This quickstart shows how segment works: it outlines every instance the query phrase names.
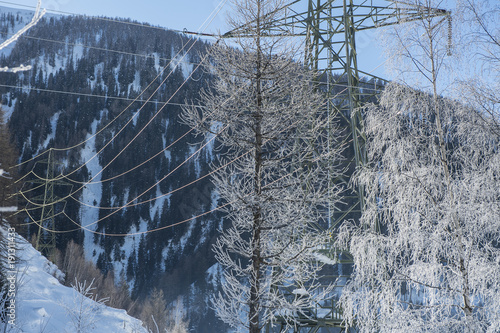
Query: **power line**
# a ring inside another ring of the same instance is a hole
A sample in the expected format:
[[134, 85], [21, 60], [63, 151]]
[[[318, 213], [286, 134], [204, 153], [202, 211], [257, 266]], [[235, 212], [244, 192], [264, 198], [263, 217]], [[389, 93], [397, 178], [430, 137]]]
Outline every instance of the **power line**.
[[[55, 149], [53, 150], [62, 151], [69, 150], [77, 147], [87, 142], [96, 136], [103, 131], [123, 115], [128, 108], [133, 104], [131, 103], [111, 121], [98, 131], [94, 134], [85, 140], [71, 147], [68, 147], [64, 149]], [[216, 8], [212, 12], [202, 24], [198, 30], [205, 29], [210, 25], [227, 1], [228, 0], [222, 0]], [[166, 69], [172, 61], [172, 59], [158, 74], [156, 78], [140, 93], [136, 99], [138, 99], [160, 76]], [[162, 84], [163, 84], [173, 71], [173, 68], [171, 70], [165, 79], [155, 91], [147, 100], [148, 102], [152, 97], [159, 89]], [[47, 152], [45, 152], [40, 155], [34, 157], [15, 166], [18, 167], [41, 156]], [[191, 37], [187, 44], [183, 45], [183, 47], [178, 51], [176, 55], [173, 59], [177, 57], [189, 43], [192, 39]], [[193, 43], [187, 52], [199, 41], [195, 39]], [[90, 159], [91, 161], [99, 153], [105, 148], [103, 148]], [[0, 1], [0, 3], [16, 4], [11, 2]], [[125, 125], [125, 127], [130, 123], [132, 119], [130, 119]], [[110, 140], [113, 141], [118, 134], [118, 133]], [[174, 65], [174, 69], [176, 68], [178, 64]], [[23, 179], [25, 177], [21, 177], [18, 181]], [[190, 79], [194, 71], [190, 75], [189, 77]], [[80, 168], [88, 163], [88, 161], [84, 164]], [[182, 60], [185, 56], [185, 53], [182, 57]], [[137, 116], [137, 112], [133, 117]], [[196, 67], [198, 68], [201, 63]], [[168, 102], [173, 98], [171, 97]], [[207, 22], [207, 24], [204, 28], [204, 26]], [[183, 84], [187, 81], [185, 80]], [[165, 105], [163, 105], [162, 110]], [[124, 129], [122, 128], [120, 132]]]
[[[122, 150], [116, 157], [115, 155], [115, 158], [118, 157], [119, 154], [122, 154], [120, 153], [124, 150]], [[136, 198], [136, 199], [144, 194], [145, 192], [137, 197]], [[151, 122], [154, 118], [154, 117], [151, 119]], [[133, 140], [128, 143], [130, 144]], [[147, 190], [148, 192], [151, 188]], [[110, 235], [108, 234], [103, 234], [106, 235]], [[144, 131], [145, 126], [143, 129]], [[125, 149], [128, 147], [123, 148]], [[161, 111], [161, 110], [160, 109], [160, 111]], [[156, 116], [156, 115], [155, 114], [155, 116]], [[148, 122], [148, 124], [149, 124], [149, 123]], [[147, 126], [147, 125], [146, 124], [146, 126]], [[142, 133], [142, 130], [141, 131]], [[140, 134], [140, 133], [139, 132], [139, 134]], [[135, 138], [134, 137], [134, 139], [135, 139]], [[128, 145], [127, 144], [127, 146], [128, 146]], [[200, 147], [200, 149], [201, 149], [201, 148]], [[190, 158], [191, 158], [191, 157], [190, 156]], [[189, 159], [189, 158], [188, 157], [188, 159]], [[114, 160], [114, 159], [113, 158], [113, 160]], [[186, 161], [187, 161], [187, 160], [186, 159]], [[110, 163], [111, 163], [111, 162], [110, 161]], [[108, 163], [108, 165], [109, 165], [109, 164]], [[174, 171], [175, 171], [175, 170], [174, 169]], [[111, 214], [110, 213], [110, 215], [111, 215]], [[109, 215], [108, 214], [108, 216], [109, 216]], [[159, 229], [158, 228], [158, 230], [159, 230]], [[152, 231], [153, 231], [153, 230], [152, 229]]]
[[[90, 182], [105, 170], [109, 165], [115, 161], [117, 157], [123, 153], [130, 145], [146, 128], [158, 115], [165, 107], [166, 105], [165, 103], [155, 114], [149, 121], [128, 143], [114, 158], [95, 175], [94, 174]], [[69, 173], [66, 177], [74, 173], [80, 169], [87, 164], [105, 149], [125, 128], [134, 118], [139, 113], [136, 113], [113, 137], [111, 140], [106, 143], [103, 148], [87, 161], [83, 165]], [[209, 54], [206, 54], [202, 60], [198, 65], [182, 83], [178, 88], [171, 96], [167, 102], [169, 102], [179, 91], [193, 74], [201, 65], [207, 58]], [[172, 70], [167, 77], [163, 80], [161, 84], [149, 98], [148, 100], [158, 91], [161, 85], [165, 82], [168, 77], [172, 72]], [[71, 149], [79, 145], [77, 145], [72, 147], [63, 149], [58, 149], [50, 148], [49, 151], [53, 150], [64, 151]], [[190, 47], [187, 52], [196, 44], [197, 40], [194, 40], [193, 44]], [[69, 195], [71, 195], [83, 188], [83, 185], [78, 189]], [[214, 15], [208, 24], [212, 22], [216, 15]], [[186, 135], [193, 130], [192, 129], [184, 134]], [[222, 7], [220, 7], [217, 12], [221, 10]], [[119, 115], [123, 114], [126, 109]], [[93, 135], [94, 138], [97, 134], [97, 133]], [[86, 142], [90, 139], [88, 139], [83, 142]], [[221, 4], [226, 2], [224, 0]], [[107, 123], [106, 127], [110, 125]], [[100, 132], [104, 129], [102, 129], [98, 132]], [[62, 199], [68, 198], [68, 196]], [[126, 108], [130, 107], [131, 104]], [[205, 24], [206, 20], [203, 24]], [[183, 48], [186, 46], [185, 44]], [[116, 120], [117, 118], [113, 119]]]
[[[130, 145], [151, 123], [160, 113], [164, 109], [167, 104], [164, 104], [142, 128], [127, 144], [119, 153], [115, 155], [111, 161], [105, 166], [95, 175], [94, 174], [90, 182], [91, 182], [99, 175], [125, 151]], [[129, 125], [138, 114], [138, 112], [124, 125], [120, 129], [104, 146], [82, 165], [69, 173], [69, 174], [56, 177], [55, 179], [61, 179], [65, 177], [69, 176], [75, 173], [86, 165], [95, 158], [111, 144], [114, 139], [123, 132], [125, 128]], [[189, 79], [197, 68], [202, 64], [200, 63], [190, 74], [188, 78], [187, 77], [173, 94], [172, 94], [167, 102], [168, 102], [176, 95]], [[69, 148], [61, 149], [50, 148], [48, 151], [54, 150], [61, 151], [66, 151], [75, 147], [75, 146]], [[158, 91], [161, 86], [168, 79], [168, 75], [150, 97]], [[85, 186], [82, 186], [72, 193], [73, 194], [80, 190]], [[202, 63], [208, 56], [208, 54], [204, 57]], [[192, 129], [187, 132], [184, 135], [190, 134], [188, 133], [192, 131]], [[141, 111], [144, 105], [138, 110]], [[126, 110], [125, 108], [120, 115]], [[70, 196], [66, 196], [63, 200]], [[84, 143], [89, 140], [88, 138]], [[131, 103], [127, 108], [130, 107]], [[98, 134], [96, 133], [94, 137]], [[172, 73], [171, 71], [169, 75]], [[179, 140], [175, 141], [178, 142]]]
[[186, 63], [187, 64], [194, 65], [198, 63], [196, 63], [183, 60], [179, 60], [172, 58], [155, 57], [154, 55], [146, 54], [141, 54], [123, 51], [120, 51], [111, 49], [92, 46], [81, 44], [67, 42], [55, 40], [48, 39], [39, 37], [35, 37], [26, 35], [22, 35], [21, 38], [36, 40], [70, 46], [87, 48], [88, 49], [94, 49], [100, 51], [126, 55], [133, 56], [142, 57], [146, 59], [157, 59], [168, 62], [175, 60], [178, 62]]
[[[88, 229], [88, 227], [106, 219], [121, 210], [125, 208], [137, 205], [132, 203], [155, 187], [189, 160], [199, 153], [203, 148], [207, 146], [209, 142], [215, 139], [227, 126], [222, 129], [213, 137], [195, 152], [180, 164], [176, 168], [145, 191], [131, 200], [126, 204], [120, 207], [113, 207], [109, 209], [116, 209], [116, 210], [98, 220], [83, 226], [78, 225], [75, 221], [65, 214], [74, 224], [79, 226], [80, 228], [63, 232], [71, 232], [83, 229], [92, 233], [108, 236], [124, 236], [148, 233], [157, 231], [172, 227], [180, 224], [188, 222], [198, 217], [203, 216], [212, 212], [223, 208], [231, 203], [226, 204], [192, 218], [184, 220], [175, 224], [150, 230], [141, 233], [119, 234], [111, 234], [98, 232]], [[166, 194], [141, 202], [140, 204], [152, 201], [164, 196], [168, 195], [193, 184], [213, 173], [235, 162], [250, 152], [243, 154], [208, 174], [178, 188]], [[275, 182], [287, 176], [286, 175], [278, 179], [265, 186], [269, 186]], [[33, 223], [39, 224], [37, 221], [33, 220]], [[319, 155], [315, 160], [322, 158]], [[242, 85], [238, 91], [244, 88]], [[104, 207], [95, 207], [99, 209]], [[340, 94], [344, 91], [337, 93]], [[30, 217], [32, 216], [27, 212]]]
[[[64, 215], [73, 223], [80, 227], [72, 230], [62, 231], [57, 231], [57, 233], [66, 233], [71, 232], [78, 231], [82, 229], [91, 233], [103, 236], [121, 237], [141, 235], [159, 231], [174, 227], [194, 220], [200, 217], [210, 214], [214, 212], [222, 209], [234, 203], [239, 200], [243, 199], [252, 194], [247, 194], [242, 198], [236, 199], [232, 201], [216, 207], [208, 211], [199, 214], [193, 217], [182, 220], [182, 221], [165, 226], [141, 232], [130, 233], [122, 234], [112, 233], [98, 232], [87, 228], [91, 225], [98, 223], [101, 219], [90, 224], [84, 226], [79, 224], [72, 219], [64, 212]], [[287, 177], [296, 171], [293, 171], [263, 186], [264, 189]], [[43, 228], [37, 221], [33, 219], [29, 213], [27, 213], [30, 218], [34, 223]], [[317, 157], [312, 162], [317, 161], [323, 156], [321, 155]], [[107, 216], [109, 216], [117, 212], [113, 212]]]
[[[125, 108], [112, 120], [95, 133], [88, 138], [81, 142], [70, 147], [62, 148], [64, 149], [50, 148], [57, 151], [65, 151], [73, 149], [79, 146], [84, 144], [101, 133], [119, 118], [133, 105], [134, 101], [139, 99], [139, 97], [145, 93], [151, 86], [165, 71], [170, 65], [170, 63], [165, 66], [162, 69], [157, 75], [139, 95]], [[115, 134], [107, 144], [97, 153], [88, 161], [79, 168], [80, 169], [99, 154], [107, 146], [122, 132], [125, 127], [127, 127], [138, 114], [137, 112], [120, 130], [117, 134]], [[161, 83], [150, 96], [146, 99], [145, 103], [151, 100], [154, 95], [158, 92], [160, 88], [166, 81], [171, 75], [178, 64], [177, 64], [170, 71], [165, 78]], [[19, 164], [16, 167], [20, 166], [41, 156], [48, 152], [47, 151], [43, 153]], [[179, 51], [176, 56], [181, 53], [187, 44], [186, 43]], [[196, 40], [195, 40], [187, 52], [196, 44]], [[190, 76], [184, 80], [183, 85], [188, 78], [190, 78], [193, 72], [191, 72]], [[167, 102], [168, 103], [170, 102], [173, 96], [171, 96]], [[144, 108], [145, 104], [138, 110], [140, 111]], [[161, 109], [162, 110], [167, 104], [164, 104]], [[179, 91], [177, 90], [174, 95]], [[78, 169], [73, 172], [74, 174]]]
[[[115, 19], [107, 17], [93, 16], [94, 15], [81, 14], [51, 9], [48, 9], [45, 11], [56, 14], [72, 16], [76, 16], [109, 22], [120, 24], [128, 25], [138, 27], [163, 31], [167, 30], [180, 33], [186, 33], [185, 30], [174, 29], [157, 26], [137, 22], [132, 20], [128, 21], [125, 21], [121, 19]], [[19, 4], [17, 3], [5, 1], [0, 1], [2, 3], [32, 9], [36, 8], [36, 6]], [[208, 34], [192, 32], [193, 34], [197, 34], [211, 36]]]
[[92, 97], [106, 99], [120, 100], [125, 101], [129, 101], [141, 103], [147, 103], [164, 105], [168, 105], [184, 107], [194, 106], [195, 107], [202, 107], [204, 106], [182, 103], [167, 102], [136, 99], [128, 98], [124, 97], [112, 96], [101, 95], [85, 93], [81, 93], [66, 91], [48, 89], [33, 87], [8, 85], [0, 84], [0, 87], [10, 88], [22, 90], [37, 91], [52, 93], [63, 94], [82, 97]]

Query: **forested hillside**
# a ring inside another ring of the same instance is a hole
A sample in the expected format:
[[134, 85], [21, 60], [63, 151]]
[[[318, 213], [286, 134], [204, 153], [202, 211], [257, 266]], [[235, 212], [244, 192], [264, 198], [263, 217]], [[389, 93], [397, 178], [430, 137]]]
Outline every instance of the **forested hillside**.
[[[191, 134], [190, 129], [179, 122], [180, 104], [195, 102], [200, 90], [206, 89], [211, 76], [200, 69], [194, 71], [206, 53], [207, 42], [159, 28], [141, 25], [134, 22], [72, 16], [47, 16], [1, 56], [0, 66], [19, 64], [32, 65], [32, 70], [21, 73], [0, 73], [0, 89], [3, 107], [9, 118], [8, 124], [20, 156], [23, 193], [21, 206], [28, 209], [18, 230], [28, 238], [37, 235], [43, 207], [38, 198], [43, 192], [39, 182], [47, 177], [48, 150], [53, 147], [54, 175], [65, 175], [54, 183], [55, 196], [64, 200], [54, 199], [57, 212], [63, 212], [55, 216], [57, 248], [64, 252], [70, 239], [83, 246], [87, 259], [91, 259], [103, 273], [114, 275], [116, 281], [126, 278], [133, 298], [144, 298], [156, 287], [164, 290], [168, 303], [184, 295], [184, 305], [193, 313], [190, 324], [196, 328], [199, 318], [207, 316], [207, 300], [196, 290], [211, 288], [215, 261], [210, 247], [222, 222], [216, 214], [205, 215], [195, 219], [190, 218], [216, 207], [218, 199], [208, 177], [203, 178], [212, 159], [213, 145], [209, 144], [190, 158], [205, 143]], [[29, 20], [30, 13], [1, 7], [0, 15], [2, 38], [6, 37]], [[106, 234], [128, 234], [129, 236], [102, 236]], [[196, 180], [195, 184], [182, 187]]]

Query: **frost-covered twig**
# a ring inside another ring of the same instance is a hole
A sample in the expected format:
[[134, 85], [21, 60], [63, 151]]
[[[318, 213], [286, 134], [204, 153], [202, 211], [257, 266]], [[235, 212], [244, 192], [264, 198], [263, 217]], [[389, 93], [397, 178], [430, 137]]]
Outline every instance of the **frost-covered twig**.
[[[17, 40], [18, 38], [28, 30], [37, 24], [41, 18], [45, 15], [46, 11], [45, 9], [40, 11], [41, 7], [41, 0], [38, 0], [37, 8], [33, 17], [30, 23], [29, 23], [24, 27], [18, 31], [10, 38], [3, 42], [0, 46], [0, 51], [6, 47]], [[14, 68], [6, 67], [0, 68], [0, 72], [11, 72], [15, 73], [21, 71], [26, 71], [31, 69], [31, 65], [26, 66], [22, 65]]]
[[75, 279], [75, 284], [71, 286], [77, 291], [73, 300], [73, 304], [67, 304], [63, 303], [61, 304], [65, 309], [71, 321], [73, 332], [82, 333], [86, 332], [94, 327], [97, 323], [97, 315], [106, 301], [107, 301], [107, 298], [100, 299], [93, 292], [95, 288], [93, 286], [94, 280], [87, 284], [88, 281], [80, 282]]

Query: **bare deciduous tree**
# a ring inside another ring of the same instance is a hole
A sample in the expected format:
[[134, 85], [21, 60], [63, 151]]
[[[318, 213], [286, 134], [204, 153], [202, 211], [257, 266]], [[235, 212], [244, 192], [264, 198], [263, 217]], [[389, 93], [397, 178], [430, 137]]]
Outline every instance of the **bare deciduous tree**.
[[94, 292], [93, 281], [87, 284], [87, 281], [81, 282], [75, 280], [75, 284], [73, 286], [75, 293], [72, 304], [61, 303], [70, 319], [71, 332], [82, 333], [88, 332], [95, 329], [98, 324], [97, 319], [98, 315], [103, 308], [107, 298], [99, 298]]
[[464, 54], [466, 64], [474, 64], [472, 71], [459, 80], [463, 88], [458, 91], [457, 98], [480, 111], [486, 120], [485, 124], [495, 135], [500, 137], [500, 3], [496, 1], [480, 0], [462, 0], [460, 8], [460, 12], [467, 28], [461, 48], [467, 50]]

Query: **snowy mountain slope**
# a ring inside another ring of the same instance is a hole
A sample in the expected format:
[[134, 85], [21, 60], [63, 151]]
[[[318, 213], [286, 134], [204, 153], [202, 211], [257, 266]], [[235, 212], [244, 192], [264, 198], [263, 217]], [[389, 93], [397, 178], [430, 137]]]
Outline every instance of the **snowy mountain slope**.
[[[219, 200], [208, 177], [196, 181], [208, 172], [213, 156], [213, 145], [209, 145], [190, 161], [183, 163], [198, 147], [200, 139], [186, 134], [188, 128], [179, 122], [180, 104], [197, 100], [200, 90], [209, 89], [210, 73], [197, 72], [194, 79], [184, 82], [206, 51], [209, 43], [165, 30], [96, 18], [54, 15], [45, 17], [23, 37], [18, 40], [10, 52], [0, 57], [0, 66], [30, 64], [33, 70], [19, 74], [0, 73], [0, 99], [9, 117], [9, 126], [22, 161], [27, 161], [50, 148], [57, 148], [54, 158], [57, 162], [56, 173], [71, 174], [66, 180], [75, 193], [55, 209], [64, 213], [55, 217], [58, 249], [64, 253], [70, 240], [82, 246], [87, 260], [94, 262], [104, 275], [111, 272], [117, 281], [125, 277], [134, 300], [146, 299], [154, 288], [162, 289], [169, 304], [179, 297], [185, 298], [191, 329], [199, 333], [222, 332], [206, 300], [218, 287], [205, 282], [207, 269], [216, 263], [211, 247], [222, 227], [223, 221], [221, 214], [207, 215], [185, 223], [177, 224], [216, 207]], [[25, 163], [18, 172], [23, 175], [30, 173], [46, 174], [46, 165], [41, 157], [34, 161]], [[17, 9], [0, 9], [0, 23], [12, 31], [12, 19], [17, 25]], [[54, 195], [66, 198], [70, 186], [55, 186]], [[38, 232], [36, 224], [30, 224], [22, 233], [27, 239]], [[151, 98], [150, 103], [132, 102], [144, 90], [141, 100]], [[34, 219], [40, 219], [41, 211], [31, 206]], [[28, 175], [25, 190], [30, 189], [34, 175]], [[39, 190], [29, 192], [32, 198], [41, 195]], [[130, 234], [124, 237], [111, 237], [106, 234]], [[192, 285], [197, 287], [196, 297], [192, 296]], [[210, 320], [216, 328], [206, 329]], [[128, 202], [132, 202], [123, 209], [116, 209]], [[152, 229], [160, 229], [155, 232], [145, 233]], [[83, 227], [75, 231], [75, 224]], [[32, 16], [26, 14], [23, 22]]]
[[119, 310], [99, 304], [92, 300], [85, 298], [74, 289], [63, 285], [58, 281], [63, 275], [55, 265], [50, 262], [36, 250], [22, 236], [16, 235], [15, 239], [17, 263], [16, 264], [17, 276], [15, 285], [18, 289], [15, 298], [16, 307], [15, 316], [15, 321], [8, 323], [7, 332], [37, 333], [42, 332], [75, 332], [79, 313], [83, 314], [81, 318], [87, 326], [84, 332], [103, 333], [114, 332], [133, 333], [147, 333], [140, 321], [127, 315], [126, 310]]

